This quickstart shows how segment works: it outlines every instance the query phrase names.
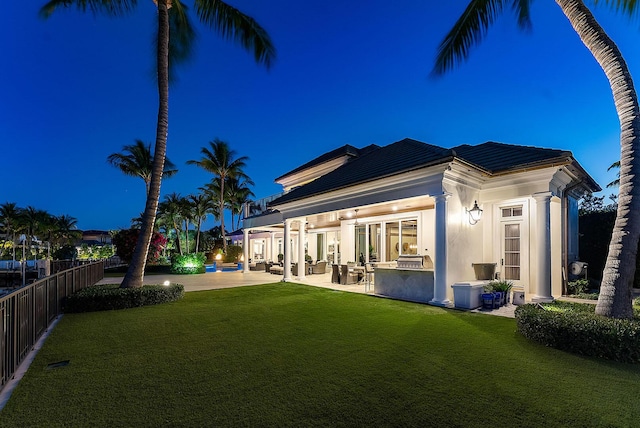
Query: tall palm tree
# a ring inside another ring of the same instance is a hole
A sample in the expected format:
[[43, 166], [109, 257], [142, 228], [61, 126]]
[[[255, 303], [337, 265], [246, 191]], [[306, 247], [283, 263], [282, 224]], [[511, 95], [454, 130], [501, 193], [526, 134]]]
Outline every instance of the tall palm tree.
[[183, 221], [185, 226], [185, 250], [188, 255], [190, 252], [189, 238], [190, 222], [195, 216], [193, 211], [193, 207], [188, 197], [182, 197], [180, 200], [180, 206], [179, 210]]
[[166, 195], [163, 201], [159, 205], [160, 216], [163, 217], [163, 223], [172, 225], [176, 233], [177, 246], [181, 255], [184, 253], [180, 242], [180, 235], [181, 229], [180, 224], [182, 220], [182, 197], [174, 191], [173, 193]]
[[[123, 146], [122, 153], [113, 153], [107, 157], [108, 163], [121, 170], [125, 175], [141, 177], [145, 183], [146, 195], [148, 195], [150, 186], [153, 163], [153, 157], [151, 154], [151, 144], [146, 144], [142, 141], [136, 138], [135, 144]], [[163, 173], [163, 178], [168, 178], [174, 176], [178, 171], [173, 163], [167, 158], [165, 158]]]
[[[255, 195], [248, 186], [254, 185], [254, 182], [249, 179], [244, 180], [240, 180], [236, 178], [229, 178], [227, 181], [226, 188], [228, 204], [232, 217], [232, 228], [238, 230], [239, 225], [245, 203], [248, 202], [249, 198]], [[237, 221], [234, 226], [234, 215], [237, 214]]]
[[218, 207], [223, 240], [223, 246], [225, 253], [227, 247], [226, 236], [224, 224], [224, 210], [226, 201], [225, 185], [228, 179], [234, 178], [247, 180], [250, 178], [243, 172], [249, 157], [243, 156], [236, 158], [236, 152], [230, 148], [226, 142], [217, 138], [213, 141], [209, 142], [210, 148], [205, 147], [201, 148], [201, 152], [202, 156], [200, 160], [190, 160], [186, 163], [196, 165], [214, 174], [214, 180], [218, 183], [220, 190], [219, 194]]
[[14, 202], [6, 202], [0, 206], [0, 226], [4, 232], [7, 238], [11, 237], [12, 241], [12, 259], [15, 263], [16, 232], [20, 231], [20, 218], [21, 216], [20, 209]]
[[199, 251], [200, 238], [202, 222], [206, 220], [207, 215], [212, 212], [213, 206], [210, 198], [204, 193], [200, 193], [196, 195], [189, 195], [188, 198], [193, 210], [194, 219], [197, 221], [196, 237], [195, 252], [198, 253]]
[[[620, 187], [616, 219], [603, 276], [596, 313], [613, 318], [632, 318], [632, 286], [636, 265], [636, 257], [640, 235], [640, 160], [638, 156], [640, 140], [640, 110], [637, 96], [629, 69], [619, 49], [599, 24], [582, 0], [555, 0], [577, 34], [603, 70], [611, 88], [621, 127]], [[443, 74], [468, 57], [472, 47], [480, 42], [489, 27], [509, 3], [517, 17], [519, 26], [525, 29], [530, 27], [530, 6], [533, 0], [472, 0], [456, 23], [440, 44], [433, 71], [435, 75]], [[640, 4], [634, 0], [593, 0], [593, 4], [602, 3], [633, 17], [640, 9]]]
[[[159, 201], [162, 174], [165, 162], [168, 128], [168, 118], [169, 70], [171, 65], [187, 58], [195, 35], [188, 16], [186, 7], [181, 0], [156, 0], [158, 24], [156, 42], [156, 60], [159, 101], [155, 147], [152, 172], [144, 213], [143, 223], [131, 263], [120, 287], [142, 287], [144, 270], [151, 240]], [[264, 64], [267, 68], [275, 58], [275, 50], [268, 34], [254, 19], [235, 8], [220, 0], [195, 0], [195, 13], [200, 21], [226, 39], [237, 42], [245, 49], [252, 52], [257, 63]], [[75, 6], [82, 11], [90, 10], [95, 13], [103, 13], [113, 16], [120, 16], [131, 12], [137, 4], [137, 0], [51, 0], [41, 8], [41, 16], [48, 17], [59, 7]]]

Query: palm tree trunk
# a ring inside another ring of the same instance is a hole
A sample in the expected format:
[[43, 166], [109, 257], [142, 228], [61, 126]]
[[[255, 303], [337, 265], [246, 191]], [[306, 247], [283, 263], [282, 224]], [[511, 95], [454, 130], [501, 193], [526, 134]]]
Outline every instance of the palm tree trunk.
[[198, 219], [197, 230], [196, 239], [195, 252], [198, 253], [199, 249], [200, 236], [202, 219], [200, 216]]
[[121, 285], [122, 288], [142, 287], [145, 267], [156, 216], [160, 192], [162, 175], [165, 160], [168, 128], [168, 81], [169, 22], [167, 6], [167, 0], [158, 0], [158, 29], [157, 52], [157, 64], [159, 104], [153, 165], [150, 184], [142, 220], [142, 225], [132, 260]]
[[180, 255], [183, 255], [183, 252], [180, 239], [180, 235], [179, 237], [181, 231], [177, 223], [176, 224], [174, 220], [174, 229], [176, 233], [176, 239], [178, 248]]
[[227, 245], [225, 229], [224, 222], [224, 204], [225, 206], [224, 199], [224, 185], [225, 177], [220, 175], [220, 202], [219, 207], [220, 215], [221, 231], [223, 242], [223, 250], [226, 255], [227, 249]]
[[185, 238], [186, 246], [185, 250], [188, 255], [189, 253], [189, 220], [187, 219], [185, 219]]
[[608, 36], [581, 0], [555, 0], [583, 42], [603, 69], [611, 87], [621, 129], [620, 143], [621, 153], [620, 183], [617, 214], [604, 271], [596, 313], [604, 316], [616, 318], [629, 318], [633, 317], [632, 304], [632, 286], [636, 265], [636, 258], [640, 233], [640, 196], [638, 192], [640, 181], [640, 161], [637, 157], [640, 141], [640, 110], [637, 96], [629, 69], [617, 46]]

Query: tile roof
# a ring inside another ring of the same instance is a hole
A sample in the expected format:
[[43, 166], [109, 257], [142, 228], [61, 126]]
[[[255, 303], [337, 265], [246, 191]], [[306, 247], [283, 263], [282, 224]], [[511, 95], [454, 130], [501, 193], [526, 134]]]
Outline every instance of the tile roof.
[[572, 158], [572, 153], [568, 151], [527, 146], [522, 146], [493, 142], [487, 142], [476, 146], [462, 145], [452, 148], [457, 157], [477, 166], [486, 171], [493, 174], [526, 167], [531, 166], [548, 164], [555, 160], [560, 160], [565, 161], [569, 158]]
[[384, 177], [413, 169], [443, 162], [453, 159], [453, 151], [407, 138], [383, 147], [376, 147], [365, 154], [357, 157], [333, 171], [303, 186], [293, 190], [272, 202], [275, 205], [329, 191], [338, 189]]
[[[527, 146], [522, 146], [493, 142], [487, 142], [476, 146], [462, 145], [449, 149], [406, 138], [383, 147], [375, 146], [367, 146], [367, 151], [331, 172], [274, 200], [271, 205], [276, 205], [320, 194], [415, 169], [448, 162], [457, 158], [475, 166], [491, 175], [527, 168], [548, 165], [558, 162], [573, 161], [572, 153], [568, 151]], [[328, 160], [333, 158], [326, 156], [337, 151], [335, 150], [315, 159], [306, 165], [324, 158]], [[344, 150], [345, 146], [336, 150]], [[293, 171], [304, 169], [301, 167]]]
[[380, 147], [378, 145], [372, 144], [361, 149], [355, 147], [348, 144], [321, 155], [318, 157], [286, 173], [275, 179], [276, 182], [288, 176], [323, 163], [345, 156], [356, 157], [369, 152]]

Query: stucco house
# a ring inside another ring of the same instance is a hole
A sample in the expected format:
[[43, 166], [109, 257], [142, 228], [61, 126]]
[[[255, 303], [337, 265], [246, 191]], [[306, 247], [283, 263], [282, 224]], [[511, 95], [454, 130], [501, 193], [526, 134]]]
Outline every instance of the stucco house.
[[[276, 179], [283, 187], [283, 195], [270, 197], [260, 213], [248, 216], [243, 221], [244, 259], [277, 260], [278, 254], [284, 254], [283, 281], [305, 281], [305, 269], [299, 269], [296, 278], [291, 273], [291, 265], [308, 255], [313, 259], [339, 264], [364, 260], [386, 271], [396, 268], [402, 280], [430, 290], [407, 298], [444, 306], [451, 305], [454, 284], [475, 281], [474, 263], [496, 263], [495, 277], [512, 281], [515, 288], [525, 291], [526, 301], [545, 301], [561, 295], [566, 282], [568, 264], [578, 259], [578, 200], [584, 193], [602, 190], [568, 151], [488, 142], [474, 146], [462, 145], [448, 149], [406, 138], [385, 146], [371, 145], [360, 149], [347, 145], [324, 154]], [[393, 264], [400, 258], [413, 255], [429, 256], [434, 265], [428, 276], [414, 278]]]

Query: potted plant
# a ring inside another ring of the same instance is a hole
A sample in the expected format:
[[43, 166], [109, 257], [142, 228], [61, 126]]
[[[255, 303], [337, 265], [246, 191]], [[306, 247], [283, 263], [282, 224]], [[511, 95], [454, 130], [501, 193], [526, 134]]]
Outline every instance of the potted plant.
[[512, 281], [501, 280], [499, 281], [492, 281], [487, 285], [493, 289], [494, 293], [500, 293], [501, 304], [504, 305], [510, 302], [509, 295], [513, 285]]

